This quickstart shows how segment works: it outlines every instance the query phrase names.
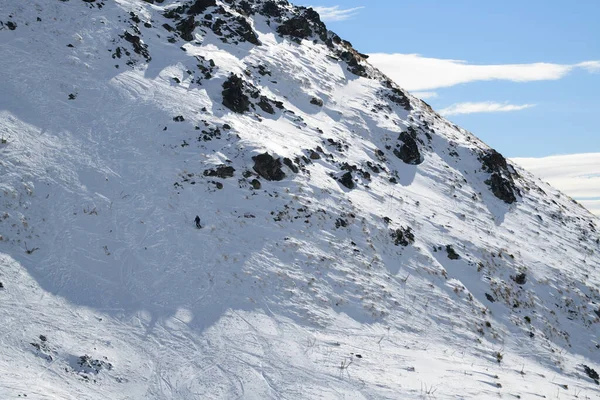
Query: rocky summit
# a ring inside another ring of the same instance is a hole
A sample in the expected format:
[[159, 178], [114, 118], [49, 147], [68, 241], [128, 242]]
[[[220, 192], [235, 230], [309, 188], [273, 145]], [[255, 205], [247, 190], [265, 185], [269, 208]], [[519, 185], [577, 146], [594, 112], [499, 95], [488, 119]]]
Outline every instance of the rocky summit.
[[315, 10], [279, 1], [247, 0], [0, 0], [0, 319], [0, 399], [477, 399], [599, 398], [600, 344], [600, 233], [598, 220], [573, 200], [532, 176], [401, 88], [368, 63], [366, 56], [326, 27]]

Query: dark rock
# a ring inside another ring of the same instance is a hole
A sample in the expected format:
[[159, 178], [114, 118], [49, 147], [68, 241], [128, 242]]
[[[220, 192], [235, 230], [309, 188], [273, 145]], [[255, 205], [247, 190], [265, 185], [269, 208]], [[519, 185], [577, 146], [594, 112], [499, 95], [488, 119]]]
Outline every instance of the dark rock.
[[323, 42], [327, 42], [327, 29], [324, 23], [321, 21], [320, 16], [313, 8], [308, 8], [304, 10], [303, 16], [311, 23], [313, 31]]
[[310, 102], [311, 104], [316, 105], [320, 107], [322, 107], [324, 103], [323, 104], [323, 100], [319, 99], [320, 98], [313, 97]]
[[235, 33], [237, 33], [240, 37], [246, 41], [255, 45], [259, 45], [261, 44], [256, 33], [254, 31], [251, 26], [245, 18], [240, 16], [235, 19], [236, 23], [237, 21], [238, 26], [233, 28]]
[[283, 180], [286, 176], [282, 169], [282, 164], [279, 158], [276, 159], [267, 153], [265, 153], [252, 157], [252, 159], [255, 163], [253, 168], [256, 173], [265, 179], [269, 181], [279, 181]]
[[348, 225], [348, 221], [342, 218], [338, 218], [336, 221], [335, 225], [338, 230], [341, 227], [347, 227]]
[[496, 300], [495, 301], [494, 297], [487, 293], [485, 293], [485, 295], [488, 301], [491, 301], [489, 302], [494, 303]]
[[187, 13], [191, 15], [197, 15], [205, 11], [208, 7], [215, 6], [217, 5], [215, 0], [196, 0], [192, 6], [188, 9]]
[[267, 67], [261, 64], [262, 65], [258, 65], [258, 72], [261, 76], [265, 76], [267, 75], [271, 76], [272, 75], [271, 71], [269, 71]]
[[216, 181], [211, 181], [211, 183], [215, 185], [215, 187], [219, 190], [223, 189], [224, 185], [220, 182]]
[[193, 34], [194, 29], [195, 31], [196, 23], [193, 15], [185, 19], [184, 19], [176, 25], [177, 30], [181, 38], [186, 41], [191, 41], [194, 39]]
[[11, 21], [7, 21], [9, 22], [6, 22], [6, 26], [10, 29], [8, 30], [15, 30], [17, 26], [17, 24]]
[[137, 24], [141, 23], [141, 20], [138, 15], [137, 15], [133, 12], [131, 12], [129, 13], [132, 21]]
[[508, 204], [514, 203], [517, 199], [516, 195], [520, 195], [520, 191], [516, 186], [512, 175], [519, 176], [511, 170], [505, 158], [500, 153], [490, 148], [479, 157], [482, 164], [483, 170], [491, 174], [490, 178], [484, 182], [490, 187], [490, 188], [495, 196]]
[[446, 245], [446, 249], [447, 255], [449, 259], [454, 260], [460, 259], [460, 256], [457, 254], [452, 245]]
[[404, 162], [411, 165], [418, 165], [422, 163], [424, 159], [419, 150], [416, 140], [407, 132], [402, 132], [400, 135], [399, 140], [404, 141], [400, 149], [394, 149], [394, 154]]
[[598, 373], [593, 369], [586, 365], [582, 365], [583, 368], [586, 374], [589, 377], [594, 380], [594, 382], [598, 385], [600, 385], [600, 377]]
[[391, 236], [394, 240], [394, 244], [397, 246], [401, 245], [405, 247], [410, 244], [414, 243], [414, 235], [410, 227], [402, 227], [391, 232]]
[[498, 173], [493, 173], [489, 179], [484, 182], [491, 188], [493, 194], [498, 198], [504, 201], [505, 203], [510, 204], [514, 203], [517, 199], [514, 192], [514, 187], [511, 181], [507, 179]]
[[364, 77], [368, 77], [367, 70], [363, 65], [359, 63], [361, 57], [354, 51], [345, 51], [340, 54], [340, 59], [348, 64], [348, 70], [354, 74], [358, 76]]
[[313, 150], [310, 150], [310, 153], [309, 158], [312, 160], [317, 160], [321, 158], [320, 154], [317, 152]]
[[222, 178], [224, 179], [229, 178], [234, 176], [235, 169], [233, 167], [225, 165], [220, 165], [213, 169], [205, 170], [203, 174], [205, 175], [203, 176], [216, 177]]
[[515, 282], [516, 283], [520, 285], [524, 285], [526, 283], [527, 279], [526, 275], [525, 273], [521, 273], [512, 278]]
[[261, 188], [261, 184], [259, 180], [257, 179], [253, 179], [251, 182], [251, 184], [254, 190], [260, 190]]
[[242, 78], [232, 73], [223, 85], [224, 89], [222, 93], [224, 106], [237, 113], [241, 113], [249, 111], [250, 103], [249, 97], [244, 92], [244, 83]]
[[412, 107], [409, 99], [403, 91], [395, 86], [393, 82], [389, 81], [385, 81], [384, 84], [391, 91], [387, 93], [386, 92], [385, 97], [389, 100], [405, 109], [405, 110], [410, 111]]
[[147, 49], [147, 45], [142, 42], [140, 37], [136, 35], [131, 34], [127, 31], [125, 31], [123, 37], [126, 41], [130, 42], [133, 46], [134, 52], [141, 55], [148, 61], [152, 60], [151, 59], [150, 55]]
[[89, 355], [85, 355], [78, 358], [77, 364], [81, 370], [79, 372], [87, 373], [91, 373], [98, 374], [102, 369], [112, 370], [113, 367], [111, 363], [96, 359], [92, 359]]
[[298, 173], [299, 171], [298, 167], [295, 165], [294, 164], [292, 160], [288, 158], [284, 158], [283, 163], [285, 165], [293, 171], [294, 173]]
[[185, 121], [184, 117], [181, 115], [177, 115], [179, 116], [173, 117], [173, 121], [177, 122], [181, 122]]
[[257, 104], [263, 111], [270, 114], [274, 114], [275, 113], [274, 109], [270, 103], [268, 98], [265, 96], [261, 96], [259, 101]]
[[266, 1], [263, 5], [261, 11], [262, 14], [266, 16], [271, 17], [278, 18], [282, 16], [282, 12], [280, 8], [276, 3], [275, 1]]
[[243, 14], [247, 15], [251, 15], [253, 10], [251, 5], [248, 1], [244, 0], [243, 0], [241, 1], [240, 1], [236, 8], [237, 11]]
[[508, 166], [506, 159], [499, 153], [495, 149], [490, 149], [481, 156], [482, 165], [485, 170], [490, 173], [497, 172], [504, 170], [507, 170]]
[[285, 21], [277, 28], [277, 32], [282, 36], [289, 36], [298, 41], [309, 38], [313, 33], [311, 26], [309, 22], [306, 18], [300, 16], [296, 16]]
[[352, 174], [351, 172], [347, 172], [341, 176], [338, 180], [342, 185], [349, 189], [354, 189], [355, 185]]

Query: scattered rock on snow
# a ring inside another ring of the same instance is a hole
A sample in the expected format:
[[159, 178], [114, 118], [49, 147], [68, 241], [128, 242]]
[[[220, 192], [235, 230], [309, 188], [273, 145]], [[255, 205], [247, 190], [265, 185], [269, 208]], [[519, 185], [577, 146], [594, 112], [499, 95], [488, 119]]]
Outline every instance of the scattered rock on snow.
[[76, 364], [73, 369], [81, 373], [91, 374], [89, 373], [97, 374], [104, 369], [108, 370], [112, 370], [113, 365], [107, 361], [100, 360], [94, 359], [88, 355], [83, 355], [78, 358]]
[[400, 245], [405, 247], [410, 244], [414, 243], [414, 235], [410, 227], [402, 227], [392, 231], [391, 236], [396, 246]]
[[235, 170], [233, 167], [222, 164], [218, 166], [214, 169], [209, 169], [204, 171], [204, 176], [215, 177], [224, 178], [222, 179], [233, 177], [234, 175]]

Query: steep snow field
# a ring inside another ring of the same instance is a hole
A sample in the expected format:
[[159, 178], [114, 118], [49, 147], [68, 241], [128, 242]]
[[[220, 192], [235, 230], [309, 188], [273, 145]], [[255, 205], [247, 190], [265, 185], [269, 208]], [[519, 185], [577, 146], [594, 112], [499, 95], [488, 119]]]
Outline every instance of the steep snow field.
[[[325, 31], [315, 15], [282, 2], [192, 1], [0, 0], [0, 321], [0, 399], [343, 399], [600, 398], [596, 372], [600, 368], [599, 220], [574, 201], [506, 160], [469, 133], [441, 118], [427, 104], [401, 91], [345, 42]], [[193, 218], [200, 215], [203, 229], [195, 229]]]

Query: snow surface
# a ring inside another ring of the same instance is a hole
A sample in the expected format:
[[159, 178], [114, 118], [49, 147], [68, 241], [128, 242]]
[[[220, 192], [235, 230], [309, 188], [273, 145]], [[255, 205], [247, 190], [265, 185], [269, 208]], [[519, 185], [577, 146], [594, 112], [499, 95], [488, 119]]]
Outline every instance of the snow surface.
[[[194, 41], [186, 42], [161, 27], [170, 22], [162, 13], [180, 3], [151, 4], [141, 0], [95, 2], [47, 0], [0, 0], [0, 136], [0, 283], [0, 398], [46, 399], [321, 399], [600, 398], [600, 388], [585, 372], [583, 365], [600, 371], [599, 237], [597, 219], [569, 198], [515, 165], [516, 185], [522, 195], [510, 206], [493, 195], [478, 155], [488, 147], [411, 96], [409, 111], [381, 96], [385, 77], [363, 62], [371, 79], [353, 75], [321, 40], [296, 43], [275, 33], [276, 23], [259, 14], [249, 17], [262, 45], [224, 43], [210, 29], [196, 28]], [[285, 110], [237, 114], [222, 106], [222, 84], [233, 71], [270, 98], [283, 102]], [[275, 182], [255, 176], [252, 157], [265, 152], [280, 158], [300, 158], [298, 174], [284, 165], [285, 179]], [[419, 131], [424, 163], [410, 166], [392, 154], [400, 133], [411, 127]], [[134, 53], [132, 45], [119, 36], [136, 25], [152, 59]], [[212, 77], [197, 84], [197, 55], [215, 61]], [[356, 187], [351, 190], [338, 183], [344, 163], [370, 173], [353, 172]], [[235, 167], [234, 178], [207, 177], [203, 172], [222, 164]], [[411, 228], [415, 243], [396, 245], [392, 234], [399, 228]], [[129, 50], [130, 56], [112, 57], [118, 46]], [[301, 159], [320, 148], [320, 158], [308, 162]], [[450, 260], [446, 246], [451, 246], [461, 258]], [[257, 73], [259, 63], [271, 70], [271, 76]], [[204, 229], [195, 229], [194, 215], [200, 215]], [[261, 189], [253, 189], [250, 180], [259, 178]], [[323, 99], [323, 107], [310, 103], [312, 97]], [[299, 10], [285, 5], [287, 16]], [[238, 16], [227, 2], [217, 2]], [[526, 283], [514, 281], [524, 272]], [[143, 22], [132, 21], [130, 11]]]

